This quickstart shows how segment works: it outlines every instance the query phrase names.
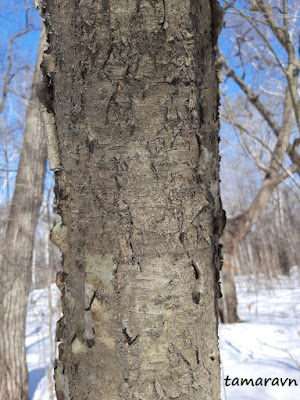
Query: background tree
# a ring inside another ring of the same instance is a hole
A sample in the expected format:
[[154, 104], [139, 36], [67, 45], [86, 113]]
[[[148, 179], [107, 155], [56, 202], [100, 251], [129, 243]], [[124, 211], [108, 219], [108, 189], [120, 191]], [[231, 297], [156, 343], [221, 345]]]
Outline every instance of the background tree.
[[0, 6], [1, 35], [2, 37], [0, 48], [1, 59], [0, 64], [0, 189], [4, 192], [0, 192], [1, 216], [3, 219], [3, 229], [5, 228], [9, 211], [9, 203], [11, 199], [14, 182], [17, 170], [18, 160], [20, 153], [22, 132], [24, 129], [24, 115], [28, 100], [30, 88], [30, 84], [32, 77], [32, 70], [29, 61], [19, 56], [19, 50], [20, 42], [23, 43], [31, 30], [31, 26], [29, 14], [29, 7], [27, 1], [23, 6], [24, 21], [22, 21], [22, 25], [18, 24], [10, 29], [7, 26], [7, 15], [3, 15], [2, 11]]
[[259, 279], [262, 273], [269, 278], [270, 287], [272, 287], [272, 280], [277, 278], [280, 274], [289, 275], [290, 266], [299, 265], [299, 251], [300, 239], [299, 235], [300, 229], [300, 219], [299, 200], [289, 188], [280, 188], [278, 187], [265, 207], [255, 227], [241, 242], [235, 260], [235, 264], [238, 269], [237, 273], [246, 274], [256, 274], [257, 285], [260, 286]]
[[[221, 302], [221, 312], [224, 322], [237, 322], [236, 297], [233, 279], [234, 261], [239, 244], [257, 221], [276, 187], [287, 178], [293, 185], [300, 186], [296, 176], [300, 171], [300, 156], [298, 150], [300, 142], [299, 133], [299, 118], [298, 81], [300, 62], [297, 53], [298, 49], [299, 7], [298, 2], [284, 0], [280, 1], [253, 0], [249, 2], [225, 1], [226, 19], [226, 41], [221, 48], [224, 54], [220, 52], [220, 62], [223, 66], [226, 77], [234, 82], [233, 86], [229, 82], [224, 98], [222, 119], [238, 132], [245, 148], [261, 172], [260, 184], [254, 198], [248, 200], [243, 211], [237, 215], [230, 215], [221, 240], [223, 244], [224, 264], [222, 276], [223, 288], [223, 298]], [[234, 93], [239, 89], [239, 95]]]
[[25, 322], [27, 306], [27, 301], [31, 280], [31, 270], [35, 231], [43, 196], [44, 179], [46, 166], [46, 147], [44, 133], [42, 128], [35, 86], [41, 79], [40, 65], [43, 45], [43, 39], [41, 39], [38, 59], [33, 78], [32, 88], [26, 115], [26, 123], [24, 136], [13, 197], [9, 209], [9, 217], [7, 223], [4, 240], [4, 244], [1, 249], [0, 268], [0, 350], [2, 365], [0, 372], [0, 399], [23, 400], [28, 399], [28, 383], [25, 353]]
[[219, 399], [220, 375], [217, 329], [217, 302], [219, 262], [218, 240], [224, 224], [219, 192], [218, 119], [218, 82], [216, 74], [214, 48], [223, 16], [216, 1], [172, 1], [156, 2], [128, 0], [106, 2], [73, 2], [66, 7], [56, 2], [48, 2], [41, 10], [47, 26], [49, 45], [44, 66], [45, 94], [44, 111], [46, 120], [52, 121], [53, 157], [51, 161], [56, 169], [56, 210], [61, 215], [52, 231], [52, 238], [63, 252], [63, 270], [57, 279], [62, 291], [63, 314], [57, 333], [60, 351], [55, 374], [57, 397], [79, 399], [146, 398]]

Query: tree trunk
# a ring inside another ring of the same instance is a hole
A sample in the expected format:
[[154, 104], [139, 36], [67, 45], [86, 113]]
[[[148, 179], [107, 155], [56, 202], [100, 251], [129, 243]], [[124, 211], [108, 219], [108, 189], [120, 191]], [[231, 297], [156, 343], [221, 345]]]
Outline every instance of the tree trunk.
[[222, 14], [217, 3], [197, 0], [159, 1], [114, 0], [98, 2], [72, 2], [65, 7], [57, 2], [48, 3], [44, 12], [50, 45], [48, 53], [56, 67], [44, 69], [50, 93], [54, 92], [54, 108], [47, 108], [49, 116], [56, 119], [58, 152], [54, 150], [58, 170], [56, 174], [56, 209], [61, 216], [52, 230], [52, 239], [63, 252], [63, 272], [58, 274], [58, 285], [62, 290], [63, 318], [58, 322], [57, 340], [61, 341], [55, 375], [57, 396], [59, 400], [155, 399], [216, 400], [220, 398], [220, 372], [217, 327], [217, 304], [219, 265], [219, 249], [218, 240], [223, 228], [223, 214], [219, 195], [218, 114], [218, 81], [216, 75], [214, 46]]
[[26, 116], [26, 124], [16, 182], [5, 237], [5, 246], [2, 251], [0, 281], [0, 351], [1, 357], [0, 380], [0, 399], [23, 400], [28, 399], [28, 383], [25, 353], [25, 323], [28, 293], [30, 288], [32, 257], [34, 242], [34, 236], [43, 194], [43, 188], [46, 163], [46, 147], [44, 133], [41, 124], [38, 103], [35, 86], [41, 79], [41, 74], [39, 66], [41, 60], [42, 44], [41, 40], [37, 64], [34, 74], [31, 94]]
[[222, 289], [223, 297], [219, 301], [219, 309], [221, 321], [225, 323], [231, 323], [240, 322], [237, 312], [237, 300], [234, 279], [235, 272], [234, 259], [240, 241], [247, 235], [251, 228], [257, 221], [263, 209], [270, 198], [274, 190], [282, 180], [279, 175], [273, 178], [265, 179], [257, 195], [247, 210], [243, 213], [234, 218], [228, 219], [220, 241], [223, 246], [223, 254], [224, 262], [222, 272]]

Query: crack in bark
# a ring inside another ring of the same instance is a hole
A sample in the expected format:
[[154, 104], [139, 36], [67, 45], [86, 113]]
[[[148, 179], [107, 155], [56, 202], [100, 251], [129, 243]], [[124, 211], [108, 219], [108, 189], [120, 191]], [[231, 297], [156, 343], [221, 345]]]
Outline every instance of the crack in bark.
[[157, 179], [158, 177], [158, 173], [156, 168], [153, 162], [151, 162], [150, 165], [150, 167], [152, 171], [156, 177]]
[[124, 328], [122, 331], [124, 336], [125, 336], [127, 343], [130, 345], [134, 344], [134, 342], [138, 339], [139, 335], [138, 334], [133, 338], [128, 334], [127, 329], [128, 328]]
[[179, 235], [179, 239], [183, 246], [184, 244], [185, 232], [181, 232]]
[[[71, 340], [71, 346], [73, 343], [77, 337], [77, 333], [74, 333], [74, 334]], [[62, 318], [63, 318], [63, 317], [62, 316]]]
[[102, 67], [103, 72], [108, 62], [113, 51], [113, 46], [111, 45], [107, 52], [106, 58], [103, 63], [102, 66]]
[[111, 105], [116, 104], [116, 98], [118, 86], [118, 83], [114, 90], [110, 98], [106, 108], [106, 118], [105, 123], [107, 127], [109, 123], [109, 114], [111, 106]]
[[192, 295], [193, 302], [196, 304], [199, 304], [200, 300], [200, 292], [193, 292]]
[[197, 364], [200, 364], [199, 351], [200, 350], [196, 349], [196, 358]]
[[96, 296], [96, 292], [94, 291], [92, 296], [91, 296], [89, 304], [87, 308], [85, 308], [85, 311], [89, 311], [91, 310], [91, 306]]
[[157, 378], [155, 378], [155, 380], [153, 382], [154, 389], [159, 399], [161, 399], [165, 398], [166, 394], [165, 390], [163, 388]]
[[95, 344], [95, 340], [93, 339], [87, 339], [86, 341], [88, 348], [92, 348]]
[[163, 20], [161, 24], [163, 29], [167, 29], [168, 25], [167, 21], [166, 20], [166, 7], [165, 0], [162, 0], [163, 4]]
[[143, 271], [141, 265], [139, 261], [137, 261], [137, 264], [139, 268], [139, 272], [142, 273]]
[[182, 353], [172, 342], [172, 345], [177, 354], [187, 366], [192, 380], [194, 383], [194, 377], [193, 370], [192, 366], [190, 362]]
[[193, 259], [191, 264], [194, 270], [195, 279], [198, 280], [199, 280], [200, 275], [200, 271], [199, 267]]

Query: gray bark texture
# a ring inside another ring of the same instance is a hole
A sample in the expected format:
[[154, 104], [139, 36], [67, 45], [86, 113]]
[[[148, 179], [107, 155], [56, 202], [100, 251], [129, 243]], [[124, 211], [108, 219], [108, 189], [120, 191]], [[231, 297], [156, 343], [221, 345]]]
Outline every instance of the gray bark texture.
[[51, 68], [44, 67], [49, 93], [53, 93], [52, 111], [57, 129], [60, 165], [56, 172], [55, 209], [60, 216], [50, 235], [63, 253], [63, 271], [58, 274], [57, 282], [62, 291], [63, 315], [57, 326], [57, 339], [60, 343], [55, 375], [58, 400], [170, 399], [193, 400], [216, 400], [220, 398], [220, 367], [217, 326], [217, 304], [220, 261], [218, 241], [224, 225], [224, 218], [219, 194], [218, 111], [219, 100], [214, 47], [220, 27], [222, 12], [217, 3], [206, 0], [158, 1], [112, 0], [100, 1], [49, 2], [42, 12], [47, 28], [49, 44], [47, 58], [52, 57]]
[[28, 382], [25, 352], [25, 324], [28, 294], [30, 288], [32, 257], [35, 231], [42, 201], [45, 171], [46, 167], [46, 144], [39, 111], [39, 104], [35, 89], [42, 76], [39, 66], [41, 62], [42, 50], [42, 38], [41, 40], [38, 61], [34, 72], [32, 89], [26, 116], [26, 124], [14, 193], [10, 208], [9, 218], [3, 245], [1, 249], [0, 262], [0, 353], [1, 360], [0, 375], [0, 399], [15, 400], [23, 400], [28, 399]]

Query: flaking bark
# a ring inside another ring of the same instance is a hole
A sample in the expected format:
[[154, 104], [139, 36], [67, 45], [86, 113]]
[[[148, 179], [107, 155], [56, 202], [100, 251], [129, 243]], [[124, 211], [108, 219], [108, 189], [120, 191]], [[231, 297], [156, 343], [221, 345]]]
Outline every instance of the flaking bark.
[[218, 82], [215, 69], [214, 34], [210, 1], [116, 1], [74, 2], [66, 7], [56, 2], [49, 3], [43, 14], [48, 30], [49, 50], [55, 58], [56, 70], [49, 75], [53, 93], [53, 105], [61, 157], [61, 171], [56, 172], [55, 208], [61, 217], [60, 223], [64, 231], [63, 261], [63, 273], [59, 273], [58, 282], [62, 291], [63, 317], [59, 324], [59, 355], [55, 375], [57, 396], [59, 400], [155, 399], [216, 400], [220, 397], [219, 359], [217, 325], [218, 278], [220, 265], [218, 240], [223, 228], [223, 214], [219, 195], [218, 112]]

